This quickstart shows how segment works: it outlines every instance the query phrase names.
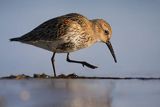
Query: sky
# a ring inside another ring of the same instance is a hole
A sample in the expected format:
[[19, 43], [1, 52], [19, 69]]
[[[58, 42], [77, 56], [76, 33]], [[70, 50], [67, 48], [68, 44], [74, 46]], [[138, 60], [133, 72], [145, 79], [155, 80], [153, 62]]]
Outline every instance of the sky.
[[79, 13], [85, 16], [90, 19], [102, 18], [108, 22], [112, 27], [112, 36], [111, 41], [117, 57], [117, 63], [115, 63], [108, 49], [105, 44], [101, 43], [97, 43], [91, 47], [86, 48], [69, 54], [71, 59], [82, 60], [86, 61], [99, 67], [99, 68], [93, 70], [86, 67], [82, 67], [82, 65], [70, 63], [66, 62], [66, 54], [56, 54], [55, 59], [56, 72], [59, 74], [63, 73], [64, 74], [75, 73], [79, 75], [88, 76], [122, 76], [120, 77], [129, 76], [160, 77], [160, 47], [159, 49], [160, 43], [160, 1], [158, 0], [103, 0], [99, 1], [83, 0], [68, 0], [70, 1], [62, 0], [5, 0], [0, 0], [0, 76], [6, 76], [10, 75], [23, 74], [32, 75], [35, 73], [45, 73], [49, 75], [53, 75], [51, 60], [52, 52], [47, 51], [30, 45], [24, 44], [17, 42], [10, 42], [9, 39], [15, 37], [21, 36], [30, 31], [42, 23], [52, 18], [66, 14], [71, 13]]

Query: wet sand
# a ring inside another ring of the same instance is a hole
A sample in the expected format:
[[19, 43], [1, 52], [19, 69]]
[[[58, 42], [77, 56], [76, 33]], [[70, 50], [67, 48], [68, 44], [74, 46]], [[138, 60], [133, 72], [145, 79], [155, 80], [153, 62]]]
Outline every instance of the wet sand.
[[29, 79], [9, 79], [5, 78], [0, 80], [0, 107], [159, 107], [160, 103], [160, 81], [158, 80], [138, 80], [132, 79], [134, 80], [129, 80], [101, 79], [77, 79], [69, 78], [65, 79], [60, 78], [56, 79], [57, 78], [51, 79], [33, 79], [35, 78]]

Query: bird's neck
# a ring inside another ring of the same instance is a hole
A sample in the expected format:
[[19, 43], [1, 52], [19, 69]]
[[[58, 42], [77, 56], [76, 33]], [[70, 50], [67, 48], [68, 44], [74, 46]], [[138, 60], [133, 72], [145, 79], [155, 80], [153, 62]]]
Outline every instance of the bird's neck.
[[101, 37], [99, 35], [101, 31], [101, 29], [100, 31], [101, 27], [98, 22], [99, 19], [94, 19], [89, 21], [93, 22], [92, 23], [92, 25], [93, 33], [97, 41], [97, 42], [102, 41], [98, 38]]

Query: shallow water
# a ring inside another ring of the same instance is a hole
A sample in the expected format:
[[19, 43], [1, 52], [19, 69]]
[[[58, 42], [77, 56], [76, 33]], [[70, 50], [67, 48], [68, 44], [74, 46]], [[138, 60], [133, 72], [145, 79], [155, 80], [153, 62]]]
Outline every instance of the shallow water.
[[94, 79], [45, 79], [31, 79], [27, 80], [0, 80], [0, 107], [160, 107], [160, 81], [158, 80], [150, 80], [146, 81], [142, 80], [116, 80]]

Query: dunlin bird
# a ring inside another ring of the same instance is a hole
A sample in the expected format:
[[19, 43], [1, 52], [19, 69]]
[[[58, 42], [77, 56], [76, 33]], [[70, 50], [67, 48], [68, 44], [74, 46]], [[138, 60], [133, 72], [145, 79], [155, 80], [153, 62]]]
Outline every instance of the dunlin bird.
[[115, 62], [117, 62], [115, 54], [111, 44], [110, 39], [112, 35], [112, 31], [111, 27], [107, 22], [102, 19], [96, 19], [90, 20], [88, 19], [84, 16], [80, 14], [76, 13], [71, 13], [69, 14], [68, 14], [51, 19], [43, 23], [34, 29], [30, 32], [20, 37], [15, 38], [11, 38], [10, 41], [17, 41], [28, 44], [36, 46], [47, 50], [53, 52], [53, 55], [51, 59], [52, 64], [55, 78], [56, 76], [56, 72], [54, 64], [54, 58], [56, 53], [67, 53], [67, 58], [65, 59], [69, 62], [74, 63], [78, 63], [93, 69], [97, 68], [97, 66], [95, 66], [84, 61], [79, 61], [71, 60], [69, 57], [69, 53], [72, 52], [85, 48], [89, 47], [95, 43], [100, 41], [101, 42], [105, 43], [108, 47], [113, 57]]

